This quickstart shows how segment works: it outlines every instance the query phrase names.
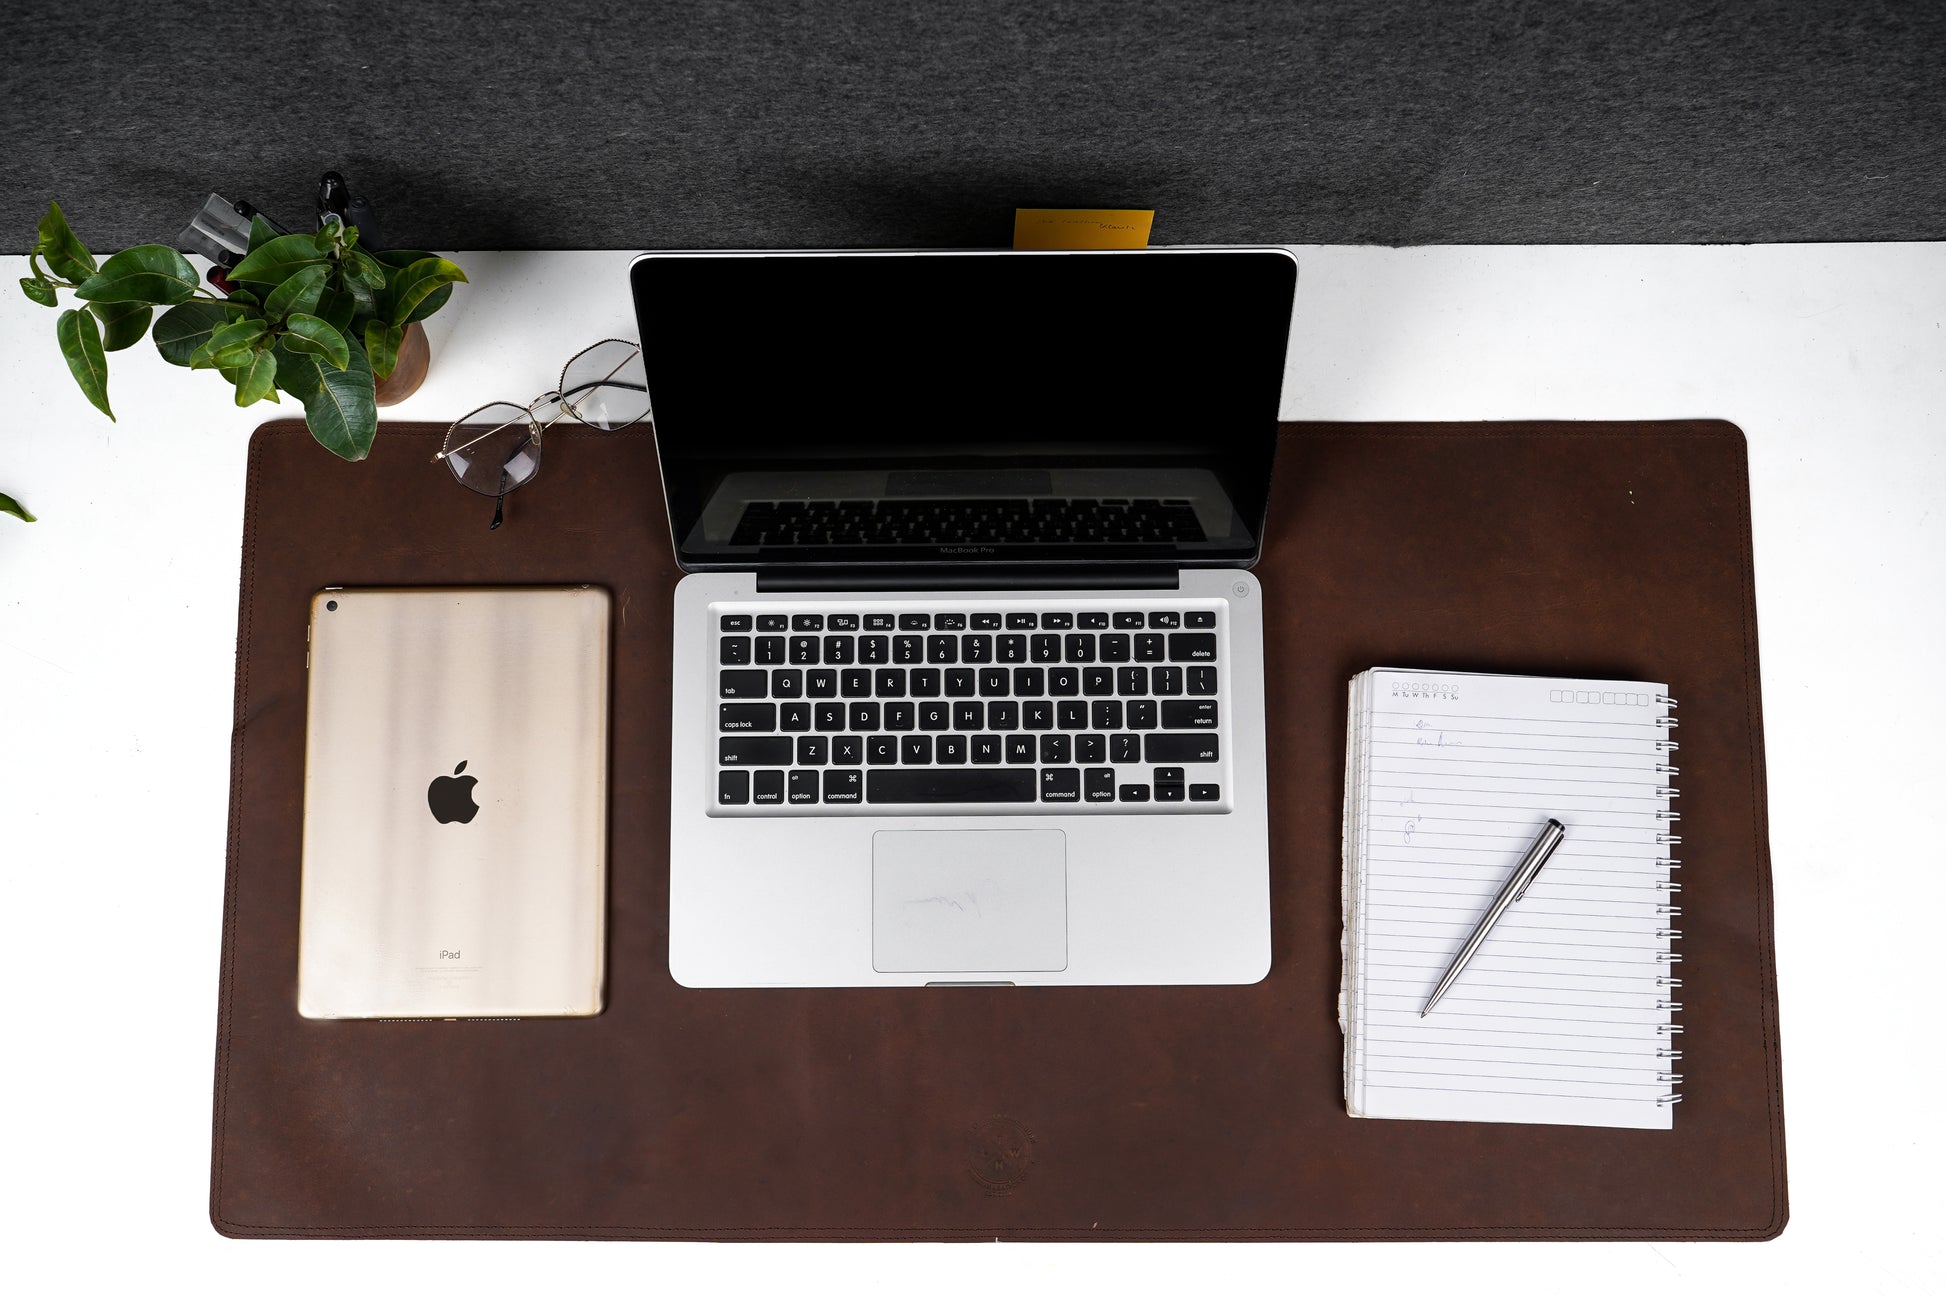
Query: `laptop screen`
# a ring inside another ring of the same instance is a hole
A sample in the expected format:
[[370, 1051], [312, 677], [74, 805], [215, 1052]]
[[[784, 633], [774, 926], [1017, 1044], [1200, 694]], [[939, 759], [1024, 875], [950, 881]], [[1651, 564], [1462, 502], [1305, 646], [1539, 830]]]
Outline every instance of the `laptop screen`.
[[686, 570], [813, 564], [1117, 562], [1198, 566], [1246, 565], [1257, 557], [1267, 499], [1296, 275], [1295, 260], [1278, 249], [1071, 253], [647, 254], [630, 272], [677, 558]]

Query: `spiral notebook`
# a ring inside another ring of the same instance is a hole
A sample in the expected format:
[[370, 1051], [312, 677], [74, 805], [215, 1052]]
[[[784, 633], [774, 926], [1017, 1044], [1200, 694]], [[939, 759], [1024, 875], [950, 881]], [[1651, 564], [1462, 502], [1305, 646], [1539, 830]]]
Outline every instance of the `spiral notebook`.
[[[1374, 669], [1351, 681], [1344, 815], [1343, 974], [1340, 998], [1346, 1106], [1353, 1117], [1513, 1122], [1668, 1129], [1677, 1101], [1677, 918], [1674, 705], [1663, 684]], [[1429, 993], [1549, 817], [1564, 824], [1567, 837], [1430, 1015], [1420, 1016]]]

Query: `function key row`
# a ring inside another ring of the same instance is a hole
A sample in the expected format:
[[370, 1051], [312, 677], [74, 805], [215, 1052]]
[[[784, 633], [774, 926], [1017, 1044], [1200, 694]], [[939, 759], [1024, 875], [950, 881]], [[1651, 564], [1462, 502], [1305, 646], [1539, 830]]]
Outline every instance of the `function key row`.
[[1141, 612], [954, 613], [848, 614], [725, 614], [720, 617], [720, 628], [723, 633], [780, 632], [812, 633], [826, 630], [841, 632], [902, 630], [907, 631], [1017, 630], [1034, 629], [1054, 630], [1215, 629], [1215, 612], [1199, 610], [1182, 613], [1173, 611]]

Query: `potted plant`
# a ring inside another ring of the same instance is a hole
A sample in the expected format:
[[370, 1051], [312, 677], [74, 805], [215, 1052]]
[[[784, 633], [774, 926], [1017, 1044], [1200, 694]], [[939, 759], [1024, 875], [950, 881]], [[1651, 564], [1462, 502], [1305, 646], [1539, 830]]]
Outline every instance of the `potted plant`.
[[62, 311], [55, 326], [61, 351], [86, 398], [111, 419], [105, 353], [125, 349], [151, 333], [164, 361], [192, 369], [213, 369], [233, 385], [239, 407], [287, 394], [301, 403], [314, 439], [345, 460], [361, 460], [370, 450], [377, 423], [375, 385], [393, 373], [408, 328], [439, 310], [465, 275], [453, 262], [421, 252], [360, 249], [357, 228], [333, 216], [314, 233], [280, 234], [260, 217], [253, 218], [247, 254], [226, 272], [226, 292], [209, 288], [181, 252], [163, 245], [140, 245], [116, 253], [99, 264], [70, 229], [58, 204], [51, 202], [29, 259], [33, 275], [19, 282], [29, 299], [58, 309], [60, 289], [70, 290], [81, 305]]

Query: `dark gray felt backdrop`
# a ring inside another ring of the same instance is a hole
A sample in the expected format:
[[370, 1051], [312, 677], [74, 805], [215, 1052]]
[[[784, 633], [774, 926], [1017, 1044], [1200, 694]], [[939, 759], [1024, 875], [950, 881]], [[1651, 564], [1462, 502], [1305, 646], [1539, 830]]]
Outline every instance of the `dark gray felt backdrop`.
[[279, 3], [10, 1], [0, 79], [6, 138], [0, 248], [24, 252], [47, 198], [57, 197], [94, 248], [170, 239], [210, 189], [306, 222], [316, 174], [336, 166], [375, 201], [392, 244], [451, 249], [1004, 245], [1015, 205], [1153, 206], [1155, 242], [1580, 243], [1940, 239], [1946, 228], [1946, 4], [1938, 0], [1644, 0], [1405, 0], [1207, 3], [690, 2]]

